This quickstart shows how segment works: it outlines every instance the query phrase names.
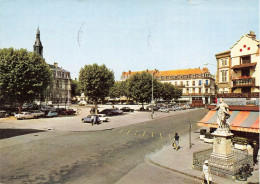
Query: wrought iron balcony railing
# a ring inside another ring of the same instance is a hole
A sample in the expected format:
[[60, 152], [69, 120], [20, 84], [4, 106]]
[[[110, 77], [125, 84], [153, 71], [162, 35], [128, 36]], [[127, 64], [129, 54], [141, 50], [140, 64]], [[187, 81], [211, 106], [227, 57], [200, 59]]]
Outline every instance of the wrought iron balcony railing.
[[251, 87], [255, 86], [255, 78], [251, 77], [247, 78], [235, 79], [232, 79], [233, 83], [233, 88], [242, 87]]

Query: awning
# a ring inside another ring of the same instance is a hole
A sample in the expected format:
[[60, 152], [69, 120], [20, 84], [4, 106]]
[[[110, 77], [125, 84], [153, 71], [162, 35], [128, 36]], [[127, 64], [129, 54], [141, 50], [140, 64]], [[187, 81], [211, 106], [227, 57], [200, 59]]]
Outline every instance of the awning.
[[[230, 124], [231, 130], [241, 131], [246, 132], [260, 133], [259, 128], [259, 112], [247, 111], [229, 111], [231, 115], [231, 117], [227, 120]], [[201, 120], [198, 122], [198, 126], [207, 127], [217, 128], [218, 127], [217, 120], [217, 111], [215, 110], [210, 110], [206, 116]]]

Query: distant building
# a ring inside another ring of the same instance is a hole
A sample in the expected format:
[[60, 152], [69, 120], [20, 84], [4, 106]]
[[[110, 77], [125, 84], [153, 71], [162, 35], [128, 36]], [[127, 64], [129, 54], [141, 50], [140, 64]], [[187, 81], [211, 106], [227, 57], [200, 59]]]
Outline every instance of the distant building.
[[[46, 95], [45, 97], [45, 101], [52, 101], [52, 103], [63, 103], [69, 101], [67, 100], [71, 98], [71, 81], [70, 72], [59, 67], [57, 62], [53, 62], [55, 63], [53, 65], [49, 64], [53, 74], [53, 83], [47, 89]], [[39, 26], [36, 33], [36, 38], [35, 43], [33, 47], [34, 51], [43, 57], [43, 47], [40, 38], [40, 33]]]
[[[155, 75], [155, 76], [159, 81], [163, 82], [167, 82], [171, 83], [177, 87], [182, 89], [182, 93], [183, 93], [182, 97], [178, 100], [180, 102], [193, 104], [195, 106], [202, 106], [214, 102], [215, 96], [215, 81], [214, 76], [210, 74], [209, 70], [206, 68], [196, 68], [194, 69], [171, 70], [167, 71], [158, 71]], [[125, 80], [127, 79], [132, 75], [136, 73], [140, 73], [141, 71], [137, 72], [133, 72], [129, 71], [130, 72], [124, 72], [122, 73], [121, 80]], [[146, 70], [146, 72], [152, 73], [155, 71], [150, 71]]]

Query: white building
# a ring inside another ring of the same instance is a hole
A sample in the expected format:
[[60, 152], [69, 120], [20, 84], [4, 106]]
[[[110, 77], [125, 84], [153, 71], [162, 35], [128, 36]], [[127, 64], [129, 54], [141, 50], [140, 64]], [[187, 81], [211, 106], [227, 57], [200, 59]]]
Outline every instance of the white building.
[[[167, 71], [157, 71], [155, 75], [155, 76], [159, 81], [163, 82], [167, 82], [171, 83], [177, 87], [182, 89], [183, 96], [178, 100], [180, 102], [193, 104], [195, 106], [202, 106], [205, 104], [209, 104], [214, 102], [215, 96], [215, 81], [214, 76], [210, 74], [209, 70], [206, 68], [196, 68], [194, 69], [171, 70]], [[135, 73], [139, 73], [143, 71], [136, 72], [132, 72], [130, 71], [128, 72], [123, 72], [121, 78], [121, 80], [125, 80]], [[146, 72], [152, 72], [154, 71], [150, 71], [146, 70]]]

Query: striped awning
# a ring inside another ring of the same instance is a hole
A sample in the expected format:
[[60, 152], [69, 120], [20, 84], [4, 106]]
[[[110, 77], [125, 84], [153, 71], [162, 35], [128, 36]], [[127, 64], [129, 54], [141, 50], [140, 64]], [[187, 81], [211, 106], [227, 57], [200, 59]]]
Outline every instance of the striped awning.
[[[241, 131], [246, 132], [260, 133], [259, 128], [259, 112], [249, 111], [229, 111], [231, 115], [231, 117], [227, 120], [230, 124], [231, 130]], [[206, 127], [218, 128], [217, 119], [217, 111], [215, 110], [210, 110], [206, 116], [201, 120], [198, 123], [199, 126]]]

